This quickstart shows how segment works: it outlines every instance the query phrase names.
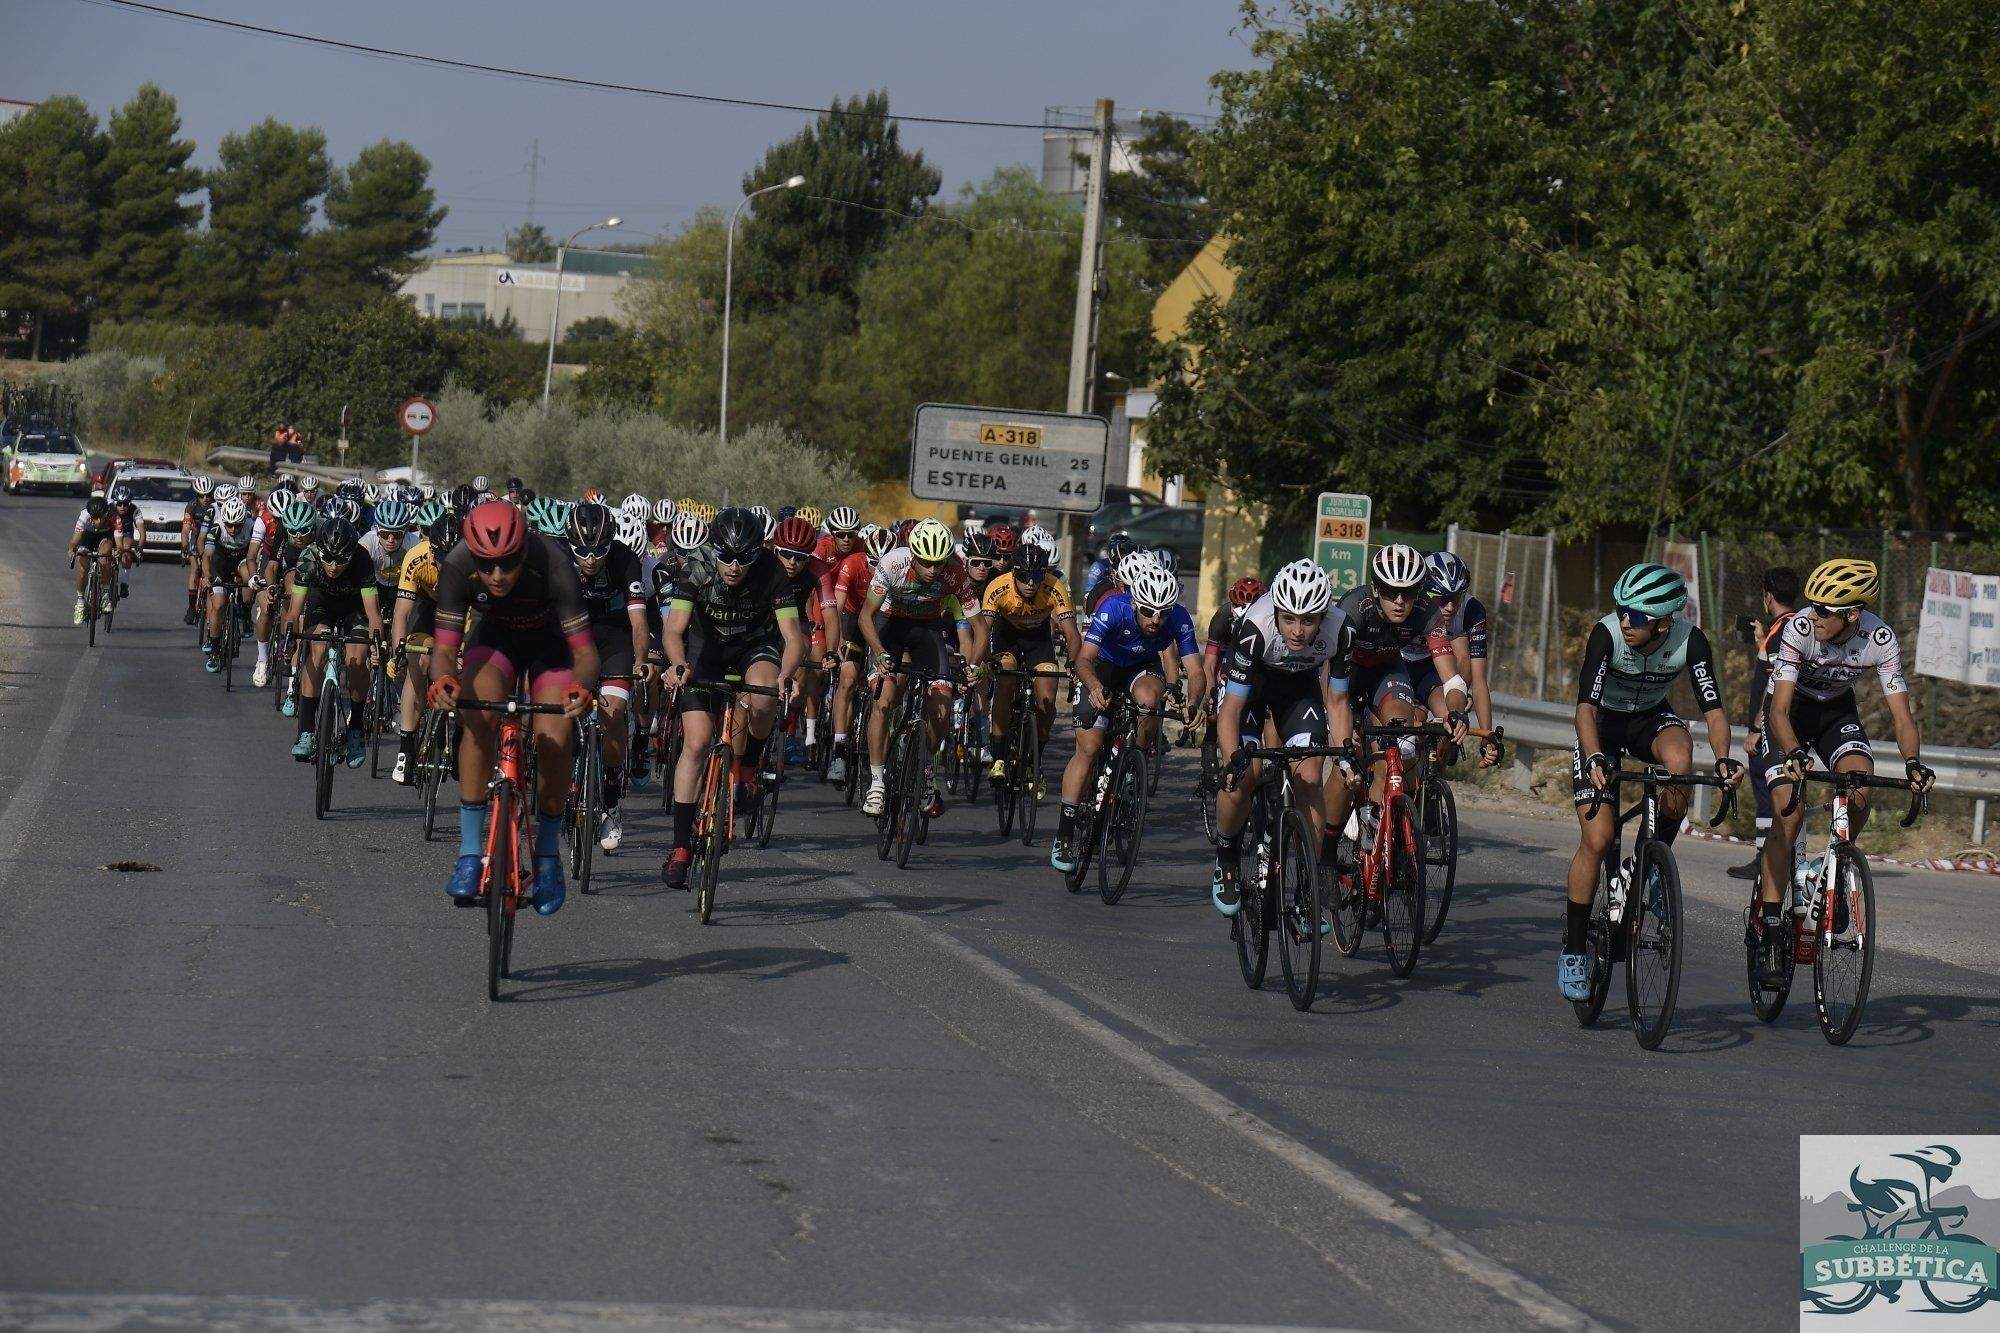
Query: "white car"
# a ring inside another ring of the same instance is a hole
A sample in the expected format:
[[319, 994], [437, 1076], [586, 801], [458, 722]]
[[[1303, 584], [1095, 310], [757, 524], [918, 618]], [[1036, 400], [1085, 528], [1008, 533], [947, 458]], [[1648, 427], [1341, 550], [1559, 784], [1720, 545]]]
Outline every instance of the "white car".
[[187, 505], [194, 498], [193, 475], [182, 469], [127, 465], [117, 470], [112, 479], [112, 489], [125, 488], [137, 506], [138, 518], [134, 539], [142, 556], [157, 555], [177, 557], [181, 548], [183, 521]]
[[9, 495], [31, 490], [57, 490], [87, 497], [90, 489], [90, 473], [85, 454], [74, 434], [59, 429], [43, 433], [24, 433], [17, 438], [7, 456], [5, 466], [5, 490]]

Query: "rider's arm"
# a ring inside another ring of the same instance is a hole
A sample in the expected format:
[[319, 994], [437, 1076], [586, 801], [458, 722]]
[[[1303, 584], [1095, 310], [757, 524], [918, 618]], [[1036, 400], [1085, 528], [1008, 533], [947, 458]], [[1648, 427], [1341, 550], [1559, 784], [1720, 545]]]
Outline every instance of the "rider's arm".
[[876, 615], [880, 610], [885, 590], [878, 585], [871, 585], [858, 618], [858, 626], [864, 642], [872, 654], [878, 657], [888, 655], [881, 641], [875, 621]]
[[790, 602], [787, 591], [787, 603], [777, 609], [776, 618], [782, 641], [781, 661], [779, 665], [779, 678], [781, 682], [793, 680], [805, 656], [808, 642], [801, 630], [796, 606]]
[[392, 610], [390, 640], [392, 647], [399, 651], [407, 635], [407, 626], [413, 611], [413, 599], [399, 594]]
[[1885, 694], [1885, 699], [1891, 718], [1898, 751], [1906, 762], [1920, 759], [1920, 736], [1919, 727], [1910, 704], [1911, 695], [1906, 691]]
[[1802, 639], [1811, 631], [1798, 623], [1804, 617], [1793, 617], [1781, 633], [1777, 653], [1772, 665], [1772, 686], [1765, 720], [1774, 753], [1785, 756], [1800, 747], [1790, 715], [1804, 654], [1793, 641], [1795, 637]]
[[1579, 679], [1579, 695], [1575, 713], [1575, 726], [1581, 752], [1585, 757], [1601, 752], [1601, 742], [1597, 725], [1597, 715], [1608, 673], [1612, 650], [1609, 630], [1601, 623], [1593, 627], [1586, 643], [1584, 659]]
[[1098, 645], [1086, 639], [1078, 655], [1073, 659], [1077, 676], [1087, 690], [1095, 694], [1104, 692], [1095, 668], [1099, 657]]
[[686, 633], [693, 616], [693, 605], [691, 600], [681, 597], [675, 597], [669, 600], [668, 609], [663, 624], [663, 649], [670, 665], [686, 671], [690, 670], [686, 652]]
[[1705, 633], [1698, 626], [1690, 630], [1687, 646], [1687, 659], [1689, 675], [1696, 699], [1705, 719], [1710, 746], [1718, 760], [1729, 757], [1732, 740], [1730, 724], [1721, 693], [1719, 676], [1714, 667], [1712, 646]]
[[1067, 660], [1072, 663], [1076, 662], [1081, 652], [1082, 640], [1076, 627], [1074, 613], [1069, 613], [1054, 617], [1053, 621], [1064, 642]]

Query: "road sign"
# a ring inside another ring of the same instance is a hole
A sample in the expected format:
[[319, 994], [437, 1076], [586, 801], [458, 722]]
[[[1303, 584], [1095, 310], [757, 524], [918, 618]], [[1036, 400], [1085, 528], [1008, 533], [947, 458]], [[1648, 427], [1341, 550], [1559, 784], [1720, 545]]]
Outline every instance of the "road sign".
[[1370, 496], [1344, 493], [1320, 493], [1318, 497], [1313, 560], [1331, 574], [1337, 595], [1353, 590], [1366, 580], [1372, 505]]
[[402, 403], [399, 409], [399, 419], [402, 430], [407, 434], [420, 436], [428, 433], [436, 423], [436, 412], [432, 403], [422, 397], [413, 397]]
[[1092, 513], [1102, 506], [1110, 424], [1100, 417], [926, 402], [917, 408], [912, 433], [910, 488], [914, 497], [1007, 508]]

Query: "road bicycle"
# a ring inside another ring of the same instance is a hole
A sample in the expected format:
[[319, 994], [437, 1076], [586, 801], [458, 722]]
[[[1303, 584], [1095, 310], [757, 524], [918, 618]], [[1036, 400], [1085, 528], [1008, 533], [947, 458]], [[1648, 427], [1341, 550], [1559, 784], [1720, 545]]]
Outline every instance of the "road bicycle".
[[[1594, 789], [1584, 816], [1592, 819], [1607, 800], [1616, 803], [1618, 787], [1628, 784], [1642, 787], [1641, 801], [1617, 816], [1615, 836], [1603, 859], [1586, 935], [1585, 954], [1590, 988], [1587, 999], [1572, 1002], [1578, 1022], [1587, 1028], [1595, 1023], [1606, 1003], [1615, 966], [1622, 961], [1626, 966], [1628, 1014], [1635, 1038], [1643, 1049], [1657, 1049], [1671, 1026], [1681, 977], [1686, 924], [1678, 865], [1669, 845], [1660, 838], [1659, 791], [1665, 787], [1714, 787], [1723, 793], [1718, 812], [1709, 827], [1721, 826], [1733, 807], [1735, 791], [1719, 777], [1673, 774], [1654, 764], [1639, 770], [1618, 769], [1608, 787]], [[1624, 827], [1637, 822], [1632, 856], [1619, 856]]]
[[517, 699], [496, 703], [460, 698], [457, 708], [503, 713], [495, 747], [494, 775], [490, 781], [482, 866], [476, 903], [483, 905], [488, 941], [486, 972], [488, 1001], [501, 1000], [500, 981], [511, 976], [511, 955], [515, 922], [521, 903], [529, 897], [536, 790], [534, 747], [529, 742], [522, 716], [563, 714], [565, 710], [561, 704], [539, 704]]
[[324, 819], [330, 809], [334, 770], [343, 759], [338, 750], [344, 738], [353, 704], [348, 694], [345, 664], [345, 647], [357, 645], [374, 645], [366, 629], [356, 629], [340, 634], [327, 630], [313, 630], [298, 636], [303, 643], [327, 643], [325, 668], [320, 690], [314, 736], [314, 811], [316, 819]]
[[[1806, 885], [1800, 885], [1797, 872], [1787, 893], [1809, 888], [1807, 911], [1801, 916], [1787, 904], [1779, 942], [1762, 941], [1761, 918], [1755, 891], [1746, 914], [1746, 948], [1750, 997], [1757, 1016], [1767, 1024], [1776, 1020], [1787, 1001], [1797, 965], [1808, 964], [1813, 968], [1815, 1004], [1823, 1033], [1829, 1044], [1844, 1045], [1851, 1039], [1863, 1015], [1871, 983], [1875, 949], [1875, 908], [1872, 875], [1855, 839], [1849, 809], [1852, 792], [1865, 788], [1908, 792], [1909, 804], [1898, 826], [1909, 829], [1928, 808], [1928, 794], [1912, 792], [1906, 780], [1876, 777], [1864, 770], [1805, 773], [1804, 781], [1828, 785], [1830, 822], [1825, 852], [1805, 865]], [[1783, 960], [1781, 977], [1766, 982], [1759, 955], [1769, 943]], [[1787, 816], [1798, 807], [1804, 782], [1794, 785]]]
[[954, 797], [969, 801], [977, 799], [984, 774], [980, 759], [981, 748], [986, 742], [985, 715], [973, 706], [974, 701], [970, 692], [961, 692], [953, 701], [951, 722], [945, 738], [943, 756], [946, 788]]
[[868, 765], [867, 737], [869, 721], [874, 707], [874, 690], [857, 686], [848, 736], [843, 749], [836, 750], [844, 760], [845, 773], [842, 790], [844, 804], [851, 807], [865, 790], [864, 781]]
[[423, 820], [423, 836], [427, 842], [436, 835], [436, 819], [439, 796], [447, 779], [455, 779], [457, 730], [454, 718], [448, 711], [426, 708], [420, 719], [415, 750], [413, 781], [419, 793]]
[[94, 554], [86, 556], [82, 551], [72, 551], [70, 568], [74, 569], [78, 558], [89, 559], [83, 593], [87, 639], [87, 646], [94, 646], [97, 636], [99, 619], [103, 619], [105, 630], [109, 632], [112, 610], [104, 604], [103, 591], [105, 575], [103, 571], [105, 566], [112, 563], [112, 558]]
[[1038, 668], [1030, 670], [995, 669], [992, 674], [999, 689], [1002, 680], [1011, 680], [1013, 696], [1008, 728], [993, 751], [1003, 765], [1001, 776], [989, 784], [995, 805], [999, 833], [1004, 839], [1018, 823], [1022, 846], [1032, 846], [1041, 800], [1044, 794], [1040, 766], [1043, 743], [1038, 716], [1034, 704], [1034, 682], [1038, 679], [1063, 679], [1068, 673]]
[[1108, 738], [1087, 776], [1072, 835], [1073, 868], [1065, 874], [1065, 885], [1073, 894], [1082, 888], [1094, 858], [1097, 866], [1100, 898], [1107, 905], [1116, 905], [1128, 885], [1140, 853], [1150, 792], [1148, 748], [1139, 740], [1138, 730], [1141, 718], [1165, 718], [1170, 710], [1161, 706], [1141, 706], [1130, 695], [1121, 693], [1114, 705]]
[[886, 668], [881, 674], [905, 676], [905, 685], [899, 696], [895, 718], [891, 720], [886, 756], [885, 788], [886, 797], [882, 813], [877, 816], [877, 859], [889, 859], [892, 853], [898, 868], [906, 868], [913, 844], [926, 838], [930, 813], [926, 794], [930, 786], [932, 754], [926, 706], [931, 685], [937, 683], [956, 684], [954, 676], [936, 675], [897, 663]]
[[734, 781], [735, 750], [729, 739], [744, 722], [742, 695], [782, 698], [779, 688], [747, 684], [740, 681], [688, 680], [681, 689], [702, 689], [728, 694], [730, 703], [716, 719], [716, 731], [706, 753], [697, 799], [693, 835], [693, 867], [696, 889], [696, 908], [700, 922], [705, 925], [711, 921], [721, 860], [729, 845], [736, 815]]
[[576, 724], [571, 776], [562, 820], [562, 831], [569, 848], [570, 873], [581, 894], [591, 894], [591, 870], [596, 847], [598, 822], [603, 808], [603, 787], [600, 708], [593, 706]]
[[1376, 750], [1385, 766], [1383, 799], [1379, 806], [1361, 793], [1350, 826], [1374, 831], [1373, 845], [1357, 847], [1355, 839], [1344, 829], [1331, 873], [1332, 924], [1336, 945], [1345, 957], [1353, 957], [1361, 950], [1368, 927], [1379, 925], [1393, 976], [1404, 979], [1414, 971], [1424, 938], [1425, 861], [1424, 842], [1404, 765], [1402, 739], [1449, 735], [1443, 726], [1396, 723], [1356, 727], [1356, 737], [1386, 742]]
[[283, 713], [285, 702], [297, 698], [297, 684], [293, 658], [296, 646], [296, 635], [284, 626], [283, 607], [275, 602], [269, 613], [279, 619], [279, 625], [274, 630], [269, 647], [271, 667], [275, 677], [272, 682], [272, 705], [275, 712]]
[[386, 659], [377, 654], [377, 660], [371, 662], [368, 693], [364, 702], [363, 730], [370, 752], [369, 772], [371, 778], [379, 778], [383, 775], [382, 753], [387, 736], [394, 731], [394, 721], [399, 714], [400, 698], [398, 688], [388, 677]]
[[[1250, 818], [1236, 864], [1223, 870], [1236, 881], [1241, 906], [1229, 922], [1244, 980], [1253, 989], [1261, 988], [1266, 973], [1270, 937], [1277, 936], [1288, 996], [1295, 1010], [1307, 1011], [1317, 995], [1325, 934], [1329, 930], [1313, 820], [1296, 802], [1292, 776], [1294, 763], [1314, 757], [1353, 760], [1353, 744], [1264, 747], [1248, 740], [1223, 772], [1229, 782], [1241, 776], [1252, 761], [1265, 761], [1252, 797]], [[1342, 781], [1337, 773], [1327, 772], [1324, 781]]]

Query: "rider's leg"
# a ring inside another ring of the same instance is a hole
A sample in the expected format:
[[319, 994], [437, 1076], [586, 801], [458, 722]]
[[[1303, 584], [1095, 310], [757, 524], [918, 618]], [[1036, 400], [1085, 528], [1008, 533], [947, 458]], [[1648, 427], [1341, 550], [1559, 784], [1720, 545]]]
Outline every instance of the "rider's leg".
[[[1682, 726], [1667, 726], [1653, 738], [1651, 748], [1654, 761], [1680, 777], [1691, 775], [1693, 770], [1693, 748], [1690, 733]], [[1684, 786], [1668, 786], [1659, 789], [1660, 840], [1671, 846], [1678, 834], [1690, 802], [1691, 788]]]
[[1617, 832], [1614, 797], [1606, 799], [1591, 817], [1587, 798], [1576, 805], [1580, 834], [1579, 846], [1573, 855], [1567, 876], [1566, 913], [1562, 953], [1580, 956], [1584, 951], [1590, 913], [1600, 867], [1613, 846]]

